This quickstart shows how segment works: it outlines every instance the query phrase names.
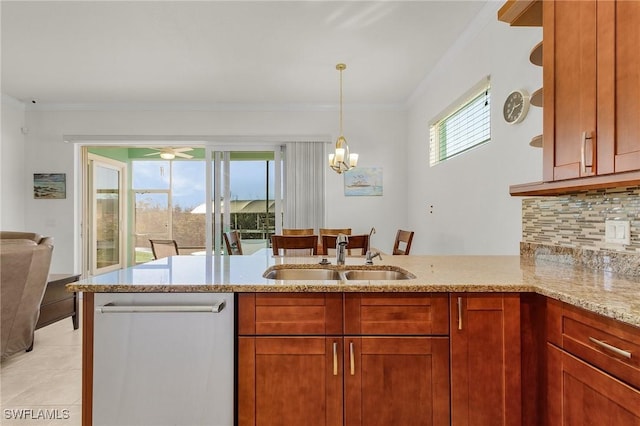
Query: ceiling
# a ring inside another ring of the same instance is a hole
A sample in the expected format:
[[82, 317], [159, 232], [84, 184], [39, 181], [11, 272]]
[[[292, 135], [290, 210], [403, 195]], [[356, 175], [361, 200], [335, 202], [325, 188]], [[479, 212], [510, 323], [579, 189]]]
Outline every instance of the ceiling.
[[344, 103], [404, 104], [437, 63], [486, 5], [487, 1], [294, 1], [1, 1], [2, 93], [27, 103], [68, 104], [336, 104], [338, 97], [339, 73], [334, 67], [339, 61], [348, 64], [344, 76]]

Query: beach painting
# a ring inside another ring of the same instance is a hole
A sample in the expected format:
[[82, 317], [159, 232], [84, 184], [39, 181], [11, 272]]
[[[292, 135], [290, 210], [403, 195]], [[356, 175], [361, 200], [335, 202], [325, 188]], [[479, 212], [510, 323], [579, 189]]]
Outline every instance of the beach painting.
[[66, 174], [62, 173], [34, 173], [34, 199], [66, 199]]
[[344, 190], [345, 196], [383, 196], [382, 167], [357, 167], [344, 173]]

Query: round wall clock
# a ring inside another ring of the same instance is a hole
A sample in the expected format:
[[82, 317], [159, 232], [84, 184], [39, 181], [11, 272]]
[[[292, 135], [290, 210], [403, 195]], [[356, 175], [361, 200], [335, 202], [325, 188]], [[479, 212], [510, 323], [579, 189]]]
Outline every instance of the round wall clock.
[[530, 98], [528, 92], [524, 90], [516, 90], [509, 94], [505, 101], [503, 108], [503, 117], [507, 123], [514, 124], [521, 122], [526, 117], [529, 107]]

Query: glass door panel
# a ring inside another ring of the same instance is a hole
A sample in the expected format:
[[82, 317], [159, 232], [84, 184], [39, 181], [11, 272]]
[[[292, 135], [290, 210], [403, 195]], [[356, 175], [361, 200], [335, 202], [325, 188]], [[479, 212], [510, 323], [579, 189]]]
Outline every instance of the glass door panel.
[[171, 192], [172, 206], [172, 238], [178, 242], [180, 254], [187, 254], [197, 251], [204, 251], [206, 238], [205, 225], [206, 220], [205, 213], [205, 169], [206, 163], [202, 161], [176, 161], [172, 162]]
[[92, 275], [121, 268], [123, 263], [122, 252], [122, 214], [123, 210], [122, 183], [122, 171], [123, 167], [93, 160], [91, 164], [92, 171], [91, 175], [92, 221], [92, 244], [93, 248]]
[[[216, 248], [216, 241], [222, 241], [222, 233], [232, 230], [239, 231], [242, 242], [243, 254], [247, 255], [270, 246], [270, 238], [275, 232], [276, 226], [275, 201], [275, 164], [273, 151], [244, 151], [240, 152], [224, 151], [213, 152], [212, 172], [212, 210], [219, 213], [212, 218], [214, 233], [212, 240]], [[225, 248], [219, 245], [217, 249], [226, 254]]]
[[171, 222], [169, 204], [169, 191], [153, 192], [135, 191], [135, 202], [134, 219], [135, 227], [134, 231], [135, 263], [141, 263], [153, 260], [149, 239], [171, 239], [171, 230], [170, 226]]

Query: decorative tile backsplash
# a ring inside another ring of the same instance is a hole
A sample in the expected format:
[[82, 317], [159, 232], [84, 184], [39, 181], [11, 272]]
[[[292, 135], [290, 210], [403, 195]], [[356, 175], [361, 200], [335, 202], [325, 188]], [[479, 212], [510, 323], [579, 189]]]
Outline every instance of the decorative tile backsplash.
[[[625, 187], [621, 188], [596, 190], [561, 196], [522, 199], [522, 239], [520, 250], [522, 256], [541, 258], [569, 264], [581, 264], [588, 268], [609, 271], [627, 275], [640, 276], [640, 187]], [[629, 220], [630, 224], [630, 245], [605, 243], [605, 219]]]
[[[640, 187], [627, 187], [623, 188], [596, 190], [563, 196], [532, 198], [522, 200], [522, 242], [592, 250], [622, 252], [640, 254]], [[629, 245], [605, 243], [605, 219], [630, 220], [631, 237]]]

